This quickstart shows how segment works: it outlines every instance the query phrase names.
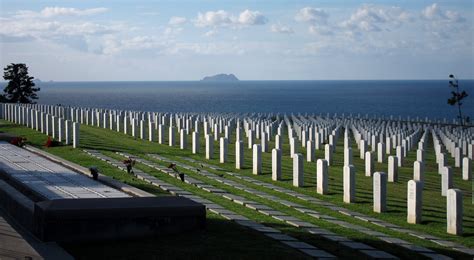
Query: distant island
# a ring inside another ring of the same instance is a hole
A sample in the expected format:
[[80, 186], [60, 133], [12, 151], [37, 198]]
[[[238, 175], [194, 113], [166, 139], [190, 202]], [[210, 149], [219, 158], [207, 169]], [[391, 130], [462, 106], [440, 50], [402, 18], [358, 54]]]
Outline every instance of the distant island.
[[239, 79], [233, 74], [219, 74], [212, 76], [208, 76], [204, 77], [201, 81], [239, 81]]

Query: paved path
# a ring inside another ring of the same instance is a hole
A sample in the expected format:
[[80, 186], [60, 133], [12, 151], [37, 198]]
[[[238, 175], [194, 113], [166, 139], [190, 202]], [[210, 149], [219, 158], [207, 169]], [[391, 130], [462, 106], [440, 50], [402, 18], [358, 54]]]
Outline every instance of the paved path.
[[129, 197], [127, 193], [122, 192], [93, 180], [81, 174], [75, 172], [67, 168], [38, 155], [26, 150], [4, 142], [0, 142], [0, 171], [16, 181], [28, 187], [46, 199], [50, 200], [57, 199], [82, 198], [104, 198]]
[[25, 240], [5, 219], [2, 212], [0, 210], [0, 259], [43, 259], [38, 252], [33, 249]]
[[[335, 256], [312, 245], [300, 241], [295, 238], [282, 233], [278, 230], [258, 223], [247, 218], [210, 201], [185, 190], [165, 182], [140, 170], [135, 168], [134, 171], [134, 175], [138, 178], [158, 187], [175, 195], [185, 197], [205, 205], [208, 210], [229, 220], [233, 221], [238, 224], [262, 233], [267, 236], [304, 253], [309, 256], [320, 259], [335, 259]], [[102, 160], [124, 171], [127, 171], [123, 164], [123, 163], [110, 157], [106, 156], [95, 150], [85, 150], [85, 152], [94, 157]], [[162, 166], [157, 165], [156, 169], [171, 176], [180, 179], [172, 170]], [[198, 183], [203, 183], [198, 180], [191, 178], [187, 176], [185, 183], [194, 185]]]

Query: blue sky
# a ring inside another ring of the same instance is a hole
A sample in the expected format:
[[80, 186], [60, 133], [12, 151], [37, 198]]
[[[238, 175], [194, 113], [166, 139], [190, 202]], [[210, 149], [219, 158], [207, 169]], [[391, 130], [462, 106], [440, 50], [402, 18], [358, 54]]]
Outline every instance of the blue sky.
[[10, 63], [26, 62], [32, 75], [43, 80], [68, 81], [147, 80], [197, 80], [205, 76], [220, 73], [233, 73], [242, 80], [369, 79], [444, 79], [452, 72], [460, 78], [474, 78], [474, 9], [472, 1], [289, 1], [60, 1], [48, 1], [0, 0], [0, 64], [3, 68]]

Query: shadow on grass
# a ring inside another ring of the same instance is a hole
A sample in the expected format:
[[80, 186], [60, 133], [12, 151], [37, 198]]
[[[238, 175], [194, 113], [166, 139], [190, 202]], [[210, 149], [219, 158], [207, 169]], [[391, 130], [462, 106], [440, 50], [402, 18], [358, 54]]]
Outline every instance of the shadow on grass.
[[240, 226], [230, 221], [217, 218], [214, 216], [207, 218], [207, 226], [205, 230], [188, 232], [184, 234], [164, 235], [154, 238], [149, 238], [130, 240], [92, 242], [61, 244], [65, 249], [77, 259], [250, 259], [310, 259], [303, 254], [257, 232]]

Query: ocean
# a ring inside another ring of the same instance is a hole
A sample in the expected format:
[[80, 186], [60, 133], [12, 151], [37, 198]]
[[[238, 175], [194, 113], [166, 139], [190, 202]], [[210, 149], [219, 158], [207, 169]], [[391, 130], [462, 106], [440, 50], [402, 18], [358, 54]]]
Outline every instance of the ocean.
[[[326, 113], [397, 116], [424, 117], [435, 119], [446, 118], [450, 121], [457, 116], [457, 108], [446, 104], [451, 92], [447, 80], [374, 80], [372, 81], [254, 81], [220, 82], [187, 81], [159, 82], [43, 82], [36, 84], [41, 88], [38, 103], [145, 111], [182, 112], [240, 112], [307, 113]], [[471, 95], [466, 98], [462, 106], [464, 113], [474, 119], [474, 80], [460, 81], [460, 87]]]

